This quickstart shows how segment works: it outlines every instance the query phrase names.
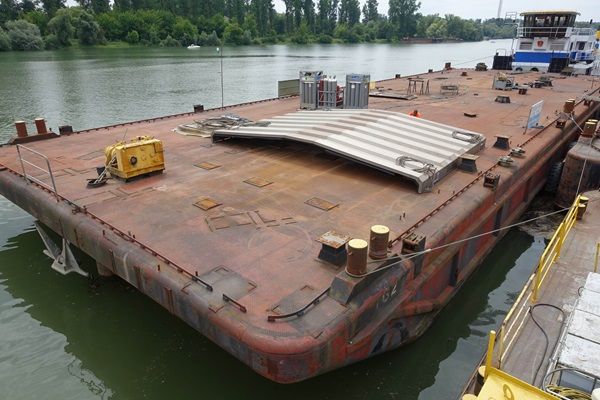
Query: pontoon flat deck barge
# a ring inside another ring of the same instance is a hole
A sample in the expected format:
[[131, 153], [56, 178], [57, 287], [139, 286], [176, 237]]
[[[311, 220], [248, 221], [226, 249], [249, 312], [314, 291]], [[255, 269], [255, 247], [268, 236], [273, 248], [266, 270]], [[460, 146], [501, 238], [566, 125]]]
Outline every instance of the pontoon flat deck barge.
[[[28, 171], [52, 189], [25, 180], [15, 145], [0, 147], [0, 193], [92, 257], [104, 272], [110, 271], [124, 279], [261, 374], [279, 382], [295, 382], [400, 346], [418, 337], [503, 234], [487, 235], [428, 253], [362, 277], [350, 277], [343, 268], [318, 258], [325, 232], [334, 231], [341, 237], [368, 239], [371, 225], [382, 224], [391, 230], [387, 257], [435, 247], [514, 223], [543, 185], [550, 165], [559, 158], [578, 132], [572, 120], [560, 129], [554, 123], [566, 100], [578, 99], [572, 116], [579, 125], [598, 112], [599, 102], [581, 102], [582, 96], [592, 94], [589, 77], [555, 77], [552, 87], [530, 88], [525, 95], [490, 89], [496, 71], [451, 70], [420, 75], [429, 82], [429, 92], [411, 101], [372, 97], [368, 109], [405, 114], [417, 107], [424, 119], [403, 117], [417, 142], [435, 129], [429, 121], [484, 135], [487, 145], [476, 153], [476, 172], [466, 172], [451, 162], [428, 192], [419, 193], [414, 182], [374, 167], [368, 160], [369, 147], [358, 144], [358, 158], [338, 149], [297, 142], [236, 139], [212, 143], [211, 139], [173, 134], [175, 126], [230, 112], [254, 120], [268, 119], [297, 111], [298, 97], [292, 97], [91, 130], [26, 145], [49, 159], [57, 194], [46, 174]], [[113, 179], [101, 188], [86, 188], [86, 179], [96, 176], [95, 168], [104, 162], [103, 148], [121, 139], [126, 129], [128, 138], [149, 134], [164, 142], [166, 172], [127, 183]], [[526, 151], [508, 167], [498, 165], [499, 157], [508, 155], [509, 150], [492, 146], [498, 140]], [[542, 128], [523, 131], [533, 104], [543, 99]], [[408, 79], [394, 79], [378, 82], [379, 91], [407, 92]], [[514, 77], [522, 83], [536, 81], [538, 73], [527, 73]], [[370, 273], [393, 261], [369, 261]], [[445, 148], [441, 141], [428, 144], [433, 155]], [[510, 103], [495, 102], [497, 95], [510, 95]], [[458, 86], [458, 92], [446, 93], [441, 86]], [[371, 123], [354, 121], [354, 126]]]

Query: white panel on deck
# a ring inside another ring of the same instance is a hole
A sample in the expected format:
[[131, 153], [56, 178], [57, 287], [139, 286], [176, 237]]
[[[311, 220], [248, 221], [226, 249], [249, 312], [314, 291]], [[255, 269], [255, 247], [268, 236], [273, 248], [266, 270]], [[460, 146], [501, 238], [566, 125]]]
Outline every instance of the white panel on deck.
[[485, 145], [485, 137], [481, 134], [394, 112], [382, 110], [317, 110], [296, 112], [261, 121], [269, 124], [265, 126], [241, 126], [230, 129], [214, 131], [213, 139], [234, 137], [291, 140], [312, 144], [379, 169], [406, 177], [417, 182], [419, 192], [431, 190], [434, 184], [449, 172], [459, 161], [460, 156], [466, 153], [476, 153]]
[[558, 363], [562, 366], [570, 367], [596, 377], [600, 377], [600, 292], [597, 292], [600, 274], [590, 273], [587, 279], [581, 295], [576, 304], [571, 318], [567, 327], [567, 333], [562, 347], [559, 352]]

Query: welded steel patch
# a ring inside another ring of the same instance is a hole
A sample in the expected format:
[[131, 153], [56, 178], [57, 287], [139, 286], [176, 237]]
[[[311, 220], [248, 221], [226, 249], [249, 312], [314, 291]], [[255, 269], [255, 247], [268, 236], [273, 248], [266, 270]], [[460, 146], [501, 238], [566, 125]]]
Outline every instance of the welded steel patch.
[[209, 170], [215, 169], [220, 167], [221, 165], [216, 164], [206, 161], [204, 161], [193, 165], [195, 166], [202, 169]]
[[349, 236], [341, 234], [333, 230], [332, 230], [325, 233], [315, 240], [319, 242], [335, 249], [341, 248], [343, 246], [350, 240]]
[[229, 228], [252, 225], [257, 229], [264, 227], [271, 227], [290, 224], [298, 222], [293, 217], [285, 215], [274, 216], [262, 211], [254, 210], [256, 211], [240, 212], [234, 212], [222, 213], [206, 217], [206, 223], [213, 232], [224, 229]]
[[242, 181], [245, 183], [261, 188], [269, 185], [273, 183], [274, 182], [258, 177], [252, 177]]
[[304, 202], [307, 204], [316, 208], [326, 211], [328, 211], [338, 206], [339, 204], [328, 201], [317, 197], [314, 197]]
[[200, 198], [197, 202], [193, 203], [193, 205], [200, 208], [205, 211], [207, 211], [218, 206], [222, 204], [223, 203], [220, 203], [215, 200], [208, 197], [202, 197], [204, 198]]
[[204, 274], [198, 276], [198, 278], [210, 285], [213, 290], [209, 291], [201, 287], [190, 287], [186, 288], [188, 294], [192, 292], [206, 299], [210, 310], [214, 312], [217, 312], [228, 304], [233, 303], [229, 300], [234, 300], [236, 304], [234, 306], [239, 307], [239, 300], [255, 289], [257, 285], [235, 272], [230, 270], [224, 266], [219, 266]]

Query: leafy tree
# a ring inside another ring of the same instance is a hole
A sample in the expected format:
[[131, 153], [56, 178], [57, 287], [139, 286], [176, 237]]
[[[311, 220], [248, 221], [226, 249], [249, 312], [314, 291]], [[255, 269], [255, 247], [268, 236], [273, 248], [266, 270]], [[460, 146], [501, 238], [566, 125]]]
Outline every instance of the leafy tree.
[[448, 22], [444, 19], [440, 18], [435, 21], [427, 28], [426, 32], [426, 36], [430, 38], [443, 38], [447, 37], [448, 33]]
[[427, 36], [426, 32], [429, 26], [438, 19], [440, 18], [438, 14], [432, 14], [434, 15], [430, 15], [422, 16], [418, 19], [416, 27], [416, 35], [419, 37], [427, 37]]
[[225, 30], [223, 38], [224, 42], [229, 44], [238, 45], [242, 44], [244, 32], [237, 22], [233, 22], [228, 24]]
[[340, 4], [339, 13], [339, 22], [352, 26], [356, 24], [360, 21], [360, 5], [358, 0], [341, 0]]
[[317, 31], [323, 33], [330, 36], [335, 28], [336, 23], [337, 19], [337, 0], [336, 0], [335, 5], [332, 0], [319, 0], [318, 5], [318, 13], [316, 19], [316, 23]]
[[315, 13], [314, 4], [313, 0], [303, 0], [302, 8], [304, 19], [309, 29], [309, 31], [314, 32], [315, 30]]
[[362, 12], [363, 16], [363, 22], [367, 23], [370, 21], [374, 21], [378, 20], [379, 16], [378, 11], [378, 4], [377, 0], [367, 0], [364, 5], [363, 8]]
[[33, 10], [35, 11], [30, 11], [24, 14], [23, 18], [29, 22], [35, 24], [40, 30], [42, 35], [45, 35], [47, 32], [47, 26], [49, 19], [47, 15], [43, 11], [39, 10]]
[[122, 40], [123, 31], [123, 27], [119, 18], [117, 12], [107, 13], [101, 14], [96, 17], [96, 20], [100, 26], [107, 40], [111, 41], [118, 40]]
[[305, 21], [301, 23], [300, 27], [291, 38], [291, 42], [298, 44], [306, 44], [310, 42], [310, 30], [306, 21]]
[[61, 46], [56, 35], [52, 34], [48, 34], [50, 35], [45, 36], [43, 40], [44, 40], [44, 46], [46, 50], [52, 50], [60, 48]]
[[11, 42], [9, 35], [0, 27], [0, 51], [9, 51], [12, 49]]
[[250, 9], [254, 17], [254, 18], [258, 32], [262, 35], [265, 35], [271, 29], [272, 25], [272, 20], [274, 12], [274, 8], [272, 0], [250, 0]]
[[124, 11], [132, 9], [132, 4], [131, 0], [114, 0], [114, 3], [113, 8], [116, 10], [120, 11]]
[[198, 28], [187, 19], [182, 17], [177, 17], [175, 24], [173, 28], [173, 37], [181, 43], [182, 45], [187, 46], [193, 43], [198, 34]]
[[238, 24], [242, 24], [244, 20], [245, 12], [246, 5], [244, 0], [226, 0], [225, 7], [225, 15], [228, 17], [236, 20]]
[[181, 46], [181, 43], [169, 35], [167, 35], [167, 37], [163, 40], [160, 42], [160, 46], [163, 47], [177, 47]]
[[84, 12], [81, 12], [76, 21], [75, 24], [77, 28], [77, 37], [80, 44], [85, 45], [92, 45], [102, 43], [104, 39], [102, 32], [99, 25], [91, 14]]
[[245, 30], [243, 35], [241, 44], [246, 45], [248, 45], [252, 44], [253, 40], [252, 39], [252, 34], [249, 30]]
[[91, 8], [93, 12], [97, 15], [108, 12], [110, 11], [110, 7], [109, 0], [91, 0]]
[[13, 20], [17, 18], [20, 10], [19, 4], [14, 0], [0, 0], [0, 23], [7, 22], [5, 21]]
[[140, 39], [140, 35], [139, 34], [136, 30], [129, 31], [125, 39], [128, 43], [132, 44], [136, 44], [139, 43]]
[[36, 10], [37, 6], [39, 2], [38, 0], [22, 0], [21, 3], [20, 8], [23, 13], [28, 13]]
[[49, 17], [53, 17], [58, 10], [65, 7], [65, 0], [41, 0], [43, 10], [44, 10]]
[[216, 31], [213, 31], [208, 37], [206, 43], [206, 45], [213, 46], [219, 46], [221, 43], [217, 35]]
[[57, 11], [55, 16], [48, 22], [48, 30], [50, 33], [55, 35], [57, 39], [60, 46], [70, 46], [71, 42], [70, 41], [73, 36], [75, 31], [70, 14], [67, 9], [62, 9]]
[[10, 42], [11, 48], [14, 50], [44, 50], [44, 44], [38, 27], [24, 20], [8, 21], [5, 25]]
[[396, 34], [399, 38], [413, 36], [416, 32], [416, 14], [420, 7], [420, 3], [415, 0], [389, 0], [389, 7], [388, 16]]

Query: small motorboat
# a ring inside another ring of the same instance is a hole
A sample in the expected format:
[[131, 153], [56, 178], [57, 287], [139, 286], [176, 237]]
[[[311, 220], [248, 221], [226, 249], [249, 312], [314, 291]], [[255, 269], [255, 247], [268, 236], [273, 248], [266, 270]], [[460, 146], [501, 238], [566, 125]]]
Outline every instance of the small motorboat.
[[200, 49], [201, 47], [201, 46], [194, 44], [190, 44], [192, 45], [187, 46], [187, 49], [193, 50], [194, 49]]

